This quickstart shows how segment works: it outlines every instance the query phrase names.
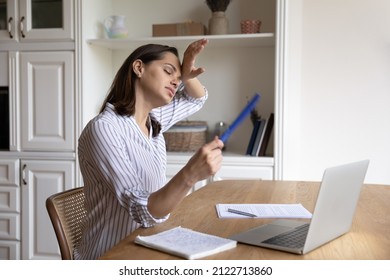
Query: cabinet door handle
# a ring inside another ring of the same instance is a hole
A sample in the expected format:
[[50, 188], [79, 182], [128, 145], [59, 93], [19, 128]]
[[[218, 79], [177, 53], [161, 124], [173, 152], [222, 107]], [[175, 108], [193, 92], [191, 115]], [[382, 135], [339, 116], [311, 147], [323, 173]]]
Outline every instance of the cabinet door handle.
[[20, 21], [20, 31], [23, 38], [25, 38], [24, 30], [24, 26], [23, 22], [25, 18], [23, 15]]
[[22, 168], [22, 181], [24, 185], [27, 185], [27, 181], [25, 179], [25, 170], [27, 166], [26, 165], [25, 163]]
[[11, 23], [13, 19], [11, 16], [8, 21], [8, 29], [9, 35], [11, 39], [13, 38], [12, 29]]

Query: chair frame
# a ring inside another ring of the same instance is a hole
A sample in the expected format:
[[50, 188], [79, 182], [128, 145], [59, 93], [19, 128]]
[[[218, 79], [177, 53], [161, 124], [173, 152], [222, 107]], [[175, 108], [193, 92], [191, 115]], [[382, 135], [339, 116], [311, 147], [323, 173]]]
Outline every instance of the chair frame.
[[84, 187], [78, 187], [58, 193], [52, 195], [46, 199], [46, 207], [52, 224], [54, 229], [60, 250], [62, 260], [73, 260], [73, 250], [80, 240], [82, 235], [81, 226], [82, 222], [86, 215], [84, 191]]

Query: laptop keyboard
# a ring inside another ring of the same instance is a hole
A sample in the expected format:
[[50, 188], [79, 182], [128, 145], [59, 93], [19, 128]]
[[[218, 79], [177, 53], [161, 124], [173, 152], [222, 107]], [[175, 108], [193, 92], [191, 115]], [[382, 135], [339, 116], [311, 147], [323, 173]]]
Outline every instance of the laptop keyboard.
[[299, 248], [303, 247], [306, 239], [307, 233], [309, 228], [309, 224], [305, 224], [298, 227], [291, 231], [277, 235], [262, 242], [263, 243], [292, 248]]

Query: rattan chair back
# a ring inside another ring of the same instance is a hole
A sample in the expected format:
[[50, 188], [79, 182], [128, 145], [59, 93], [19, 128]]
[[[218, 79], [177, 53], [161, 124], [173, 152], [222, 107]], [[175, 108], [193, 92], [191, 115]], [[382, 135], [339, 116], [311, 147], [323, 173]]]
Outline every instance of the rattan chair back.
[[46, 199], [46, 207], [55, 232], [61, 253], [62, 260], [69, 260], [73, 259], [73, 250], [80, 240], [82, 235], [81, 224], [85, 217], [87, 212], [85, 206], [84, 187], [78, 187], [59, 193], [54, 194]]

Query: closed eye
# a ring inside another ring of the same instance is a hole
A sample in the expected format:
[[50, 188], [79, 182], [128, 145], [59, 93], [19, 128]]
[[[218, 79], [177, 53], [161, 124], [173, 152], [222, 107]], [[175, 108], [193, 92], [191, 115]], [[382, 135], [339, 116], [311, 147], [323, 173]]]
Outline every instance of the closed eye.
[[167, 74], [172, 75], [174, 72], [175, 74], [175, 70], [174, 66], [173, 66], [170, 64], [164, 64], [163, 69]]
[[164, 65], [163, 69], [165, 73], [169, 75], [171, 77], [177, 80], [177, 84], [178, 86], [181, 82], [181, 77], [180, 75], [176, 77], [173, 76], [178, 72], [176, 67], [171, 64], [164, 64]]

